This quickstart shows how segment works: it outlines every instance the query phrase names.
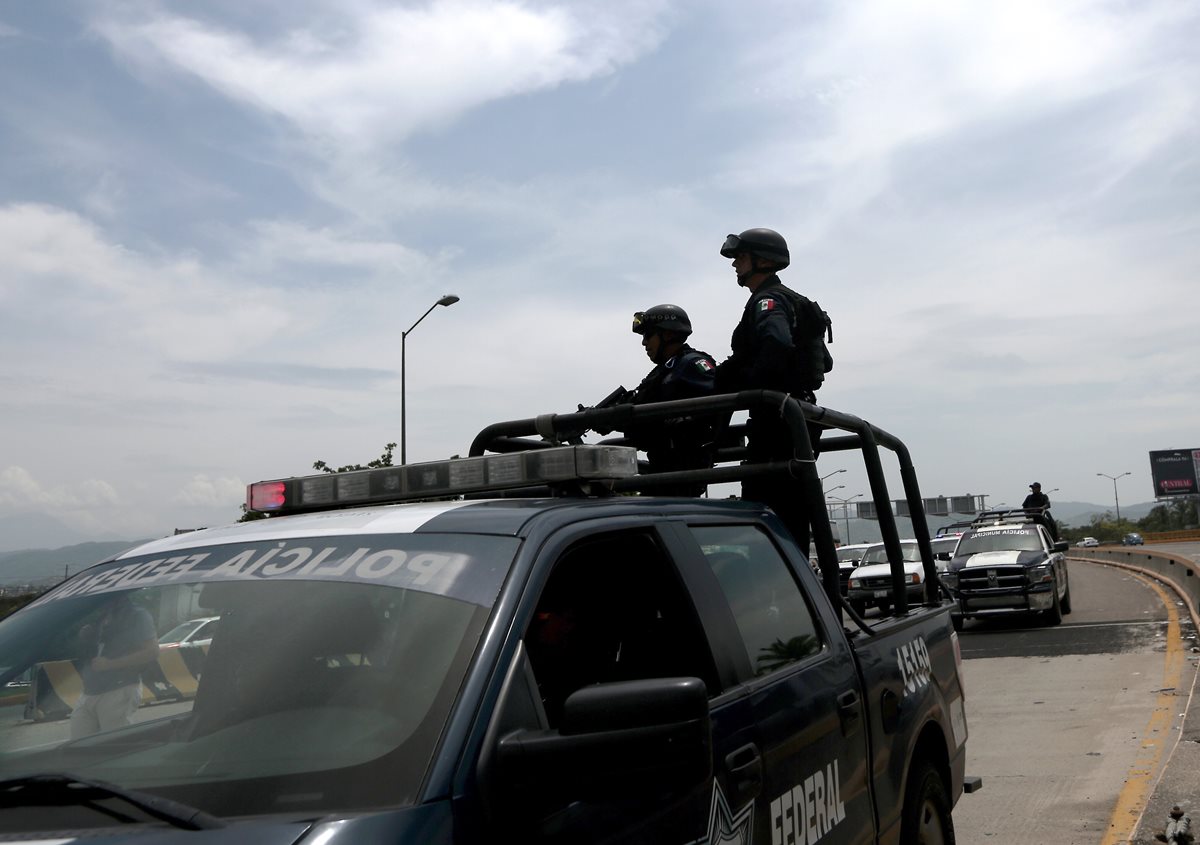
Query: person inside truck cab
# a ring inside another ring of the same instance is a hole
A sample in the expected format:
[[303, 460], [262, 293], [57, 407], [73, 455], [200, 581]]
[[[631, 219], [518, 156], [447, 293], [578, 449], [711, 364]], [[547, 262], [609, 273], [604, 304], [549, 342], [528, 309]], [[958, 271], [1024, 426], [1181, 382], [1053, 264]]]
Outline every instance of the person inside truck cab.
[[[719, 253], [732, 261], [738, 284], [751, 292], [731, 339], [732, 354], [716, 368], [716, 388], [719, 393], [761, 389], [785, 392], [804, 402], [815, 403], [816, 393], [833, 364], [824, 342], [829, 325], [827, 316], [816, 303], [783, 285], [777, 274], [790, 265], [790, 254], [784, 237], [772, 229], [754, 228], [727, 237]], [[768, 505], [781, 517], [802, 549], [808, 548], [808, 522], [804, 512], [804, 496], [798, 481], [790, 479], [748, 479], [742, 483], [742, 497]], [[748, 421], [748, 448], [752, 462], [792, 458], [790, 436], [779, 418], [753, 411]], [[821, 427], [810, 423], [808, 429], [815, 457], [817, 453]]]
[[141, 700], [141, 676], [143, 671], [158, 658], [159, 646], [153, 620], [149, 612], [133, 603], [128, 593], [119, 593], [106, 603], [97, 622], [83, 626], [79, 633], [79, 639], [87, 654], [81, 670], [82, 694], [70, 716], [70, 736], [74, 739], [132, 724]]
[[576, 690], [593, 684], [666, 677], [700, 677], [713, 692], [717, 689], [714, 664], [697, 617], [667, 558], [649, 537], [634, 532], [586, 542], [570, 550], [555, 566], [537, 602], [523, 639], [549, 725], [560, 725], [565, 700]]
[[[713, 357], [690, 346], [687, 342], [693, 330], [691, 322], [684, 308], [673, 304], [660, 304], [634, 314], [632, 331], [641, 336], [642, 347], [655, 366], [626, 400], [634, 405], [700, 397], [713, 393], [716, 363]], [[693, 469], [705, 469], [712, 466], [714, 426], [711, 420], [686, 417], [644, 426], [625, 432], [647, 456], [651, 473]], [[702, 483], [682, 483], [666, 488], [656, 488], [661, 495], [701, 496], [707, 487]]]

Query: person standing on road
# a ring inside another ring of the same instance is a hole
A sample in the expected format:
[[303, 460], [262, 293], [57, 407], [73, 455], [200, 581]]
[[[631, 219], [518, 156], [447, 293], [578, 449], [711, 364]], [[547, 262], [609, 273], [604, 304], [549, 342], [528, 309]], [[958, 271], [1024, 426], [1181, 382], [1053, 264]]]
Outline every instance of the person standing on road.
[[[715, 360], [711, 356], [688, 345], [687, 341], [692, 333], [692, 324], [685, 310], [675, 304], [662, 304], [634, 314], [632, 331], [641, 336], [644, 350], [655, 366], [625, 401], [635, 405], [700, 397], [711, 394], [714, 389]], [[646, 453], [651, 473], [711, 467], [713, 460], [713, 422], [702, 418], [685, 417], [643, 426], [624, 432]], [[707, 489], [705, 484], [680, 484], [657, 490], [664, 495], [699, 496]]]
[[1047, 494], [1043, 493], [1039, 482], [1035, 482], [1029, 485], [1030, 493], [1025, 498], [1022, 504], [1023, 509], [1041, 509], [1046, 519], [1046, 526], [1053, 540], [1057, 541], [1058, 537], [1056, 522], [1050, 514], [1050, 501]]
[[157, 659], [159, 646], [153, 620], [146, 610], [134, 605], [127, 594], [122, 593], [115, 596], [105, 607], [98, 626], [87, 625], [80, 631], [80, 638], [91, 655], [80, 672], [84, 691], [70, 717], [70, 734], [73, 739], [131, 724], [141, 699], [141, 674], [143, 669]]
[[[790, 254], [784, 237], [772, 229], [756, 228], [726, 237], [720, 255], [731, 259], [738, 284], [751, 292], [731, 339], [732, 354], [716, 368], [716, 389], [721, 393], [755, 389], [781, 391], [807, 403], [816, 403], [815, 395], [833, 364], [824, 340], [833, 338], [828, 315], [814, 302], [782, 284], [777, 274], [790, 265]], [[805, 553], [808, 548], [808, 527], [800, 485], [793, 479], [748, 479], [742, 483], [742, 498], [767, 504], [782, 518]], [[752, 412], [748, 421], [748, 453], [754, 462], [792, 458], [791, 439], [781, 417], [759, 409]], [[815, 456], [818, 450], [821, 427], [811, 423], [807, 427]]]

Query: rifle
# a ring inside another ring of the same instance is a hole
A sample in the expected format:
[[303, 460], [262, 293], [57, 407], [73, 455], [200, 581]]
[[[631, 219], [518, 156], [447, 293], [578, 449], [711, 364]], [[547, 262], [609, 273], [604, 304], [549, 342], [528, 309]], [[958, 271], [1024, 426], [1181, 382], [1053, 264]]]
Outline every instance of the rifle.
[[[612, 407], [629, 401], [633, 394], [629, 390], [625, 390], [625, 386], [619, 384], [615, 390], [594, 404], [588, 404], [578, 403], [577, 410], [599, 410]], [[562, 438], [564, 443], [570, 443], [579, 444], [583, 442], [583, 436], [588, 430], [564, 432]], [[612, 434], [612, 429], [601, 430], [595, 429], [596, 433], [602, 437]]]

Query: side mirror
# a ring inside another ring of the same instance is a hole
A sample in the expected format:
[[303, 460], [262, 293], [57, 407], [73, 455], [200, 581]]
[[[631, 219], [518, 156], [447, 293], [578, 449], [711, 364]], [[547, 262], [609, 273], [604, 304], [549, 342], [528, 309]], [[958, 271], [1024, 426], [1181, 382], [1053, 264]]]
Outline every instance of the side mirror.
[[1070, 545], [1068, 541], [1056, 541], [1054, 544], [1054, 552], [1065, 552], [1070, 549]]
[[713, 772], [710, 712], [706, 685], [698, 678], [665, 678], [596, 685], [576, 691], [566, 700], [559, 730], [518, 730], [501, 737], [498, 749], [498, 773], [507, 790], [539, 795], [557, 794], [572, 800], [600, 799], [618, 793], [628, 794], [647, 791], [683, 791], [704, 784]]

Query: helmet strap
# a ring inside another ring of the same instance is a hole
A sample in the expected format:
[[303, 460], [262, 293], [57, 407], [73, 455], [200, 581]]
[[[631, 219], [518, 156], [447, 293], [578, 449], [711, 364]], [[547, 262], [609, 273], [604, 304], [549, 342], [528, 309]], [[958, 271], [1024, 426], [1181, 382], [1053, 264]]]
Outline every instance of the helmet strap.
[[762, 275], [764, 280], [774, 272], [774, 265], [766, 261], [772, 266], [764, 267], [759, 267], [760, 257], [752, 253], [750, 254], [751, 262], [750, 269], [744, 273], [737, 274], [737, 279], [739, 286], [747, 287], [753, 290], [757, 288], [757, 284], [752, 287], [752, 280], [757, 276]]

